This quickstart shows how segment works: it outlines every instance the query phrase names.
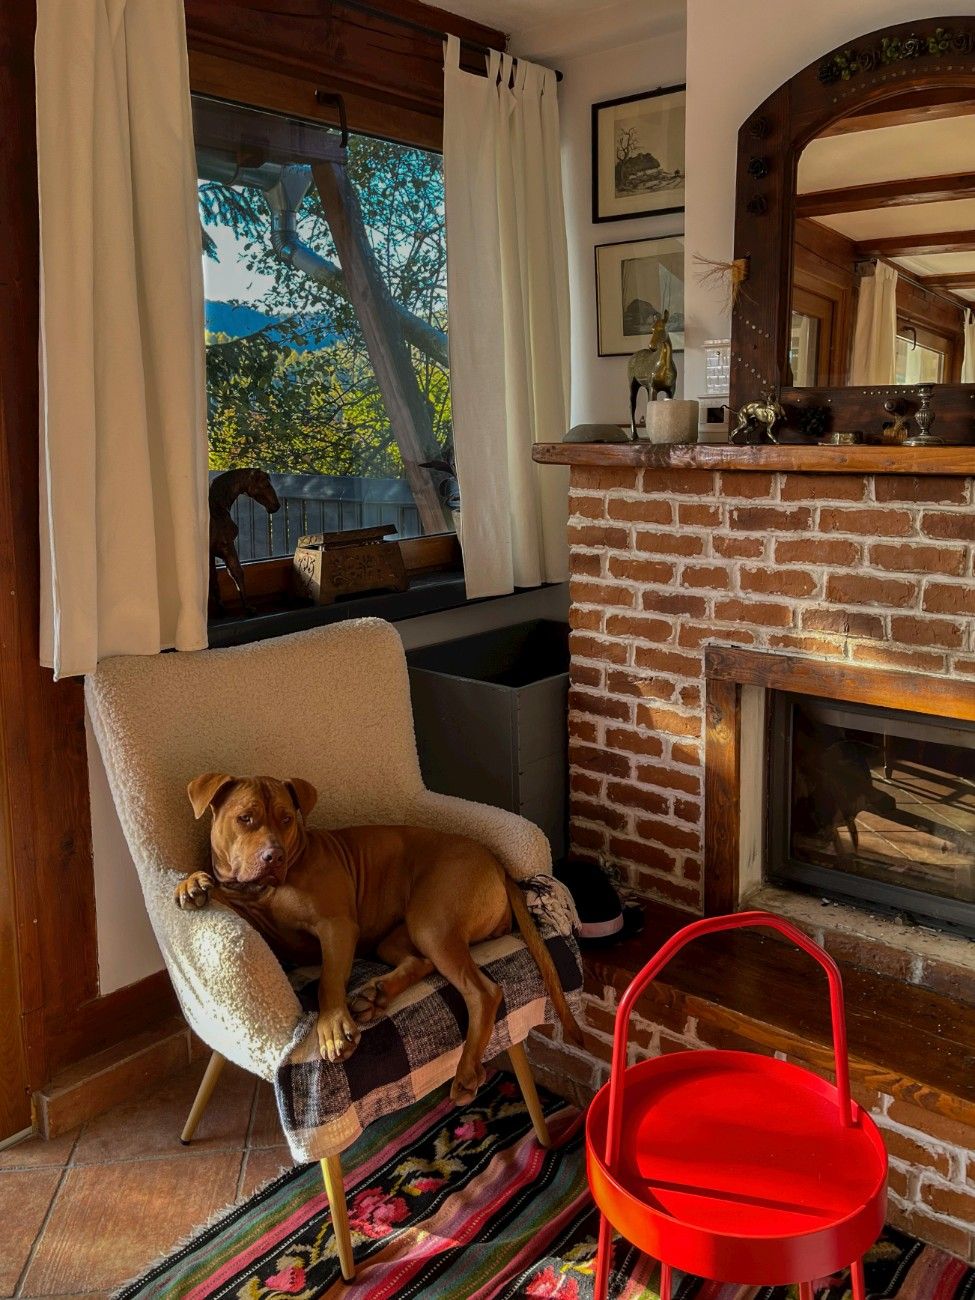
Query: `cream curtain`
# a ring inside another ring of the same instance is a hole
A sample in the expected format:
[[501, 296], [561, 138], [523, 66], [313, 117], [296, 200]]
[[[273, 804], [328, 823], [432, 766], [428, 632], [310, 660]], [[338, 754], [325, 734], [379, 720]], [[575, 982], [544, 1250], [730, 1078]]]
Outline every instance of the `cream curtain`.
[[206, 645], [207, 553], [207, 490], [202, 265], [182, 0], [38, 0], [35, 49], [41, 257], [41, 659], [60, 677], [86, 673], [108, 654], [153, 654], [164, 648], [197, 649]]
[[567, 475], [532, 463], [533, 442], [561, 439], [567, 428], [569, 404], [569, 295], [555, 74], [551, 70], [495, 52], [487, 56], [487, 77], [461, 71], [457, 38], [448, 37], [445, 61], [444, 147], [451, 386], [455, 454], [461, 498], [462, 540], [468, 594], [474, 598], [567, 579]]
[[896, 298], [897, 270], [888, 263], [876, 262], [872, 276], [864, 277], [860, 280], [850, 375], [850, 385], [889, 385], [894, 383], [896, 367], [896, 333], [897, 329]]
[[964, 346], [961, 379], [961, 383], [975, 383], [975, 314], [971, 309], [967, 309], [965, 313], [963, 330], [964, 338]]

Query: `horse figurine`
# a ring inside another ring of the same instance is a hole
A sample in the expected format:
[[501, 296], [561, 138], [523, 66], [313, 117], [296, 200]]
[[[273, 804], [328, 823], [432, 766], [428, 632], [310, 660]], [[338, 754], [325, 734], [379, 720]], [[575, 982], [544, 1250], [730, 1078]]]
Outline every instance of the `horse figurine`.
[[216, 560], [222, 560], [231, 576], [237, 589], [244, 613], [255, 613], [254, 609], [246, 601], [244, 571], [237, 553], [236, 542], [239, 530], [230, 512], [232, 506], [241, 494], [250, 496], [272, 514], [280, 509], [280, 501], [266, 472], [256, 468], [239, 468], [222, 473], [213, 479], [209, 488], [209, 539], [210, 561], [209, 596], [214, 612], [221, 615], [226, 612], [220, 597]]
[[737, 424], [730, 436], [729, 442], [736, 445], [756, 445], [767, 441], [777, 445], [778, 441], [773, 431], [776, 424], [786, 418], [786, 413], [781, 405], [769, 391], [765, 391], [760, 399], [746, 404], [737, 413]]
[[630, 382], [631, 437], [636, 440], [636, 406], [638, 393], [641, 387], [648, 393], [648, 401], [656, 400], [658, 394], [663, 393], [670, 399], [675, 398], [677, 373], [673, 357], [673, 346], [666, 328], [669, 317], [669, 309], [655, 318], [647, 348], [639, 350], [631, 356], [628, 365], [628, 375]]

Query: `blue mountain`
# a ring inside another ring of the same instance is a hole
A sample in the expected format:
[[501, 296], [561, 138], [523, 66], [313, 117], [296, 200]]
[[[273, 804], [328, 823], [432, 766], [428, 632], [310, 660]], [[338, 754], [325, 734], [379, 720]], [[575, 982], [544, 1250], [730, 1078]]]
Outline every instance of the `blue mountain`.
[[[242, 303], [207, 299], [205, 303], [205, 327], [208, 333], [223, 334], [230, 338], [242, 338], [254, 334], [270, 325], [281, 324], [289, 318], [285, 315], [271, 315]], [[314, 351], [330, 346], [338, 336], [325, 314], [318, 313], [299, 317], [303, 338], [302, 342], [295, 342], [288, 330], [268, 329], [268, 337], [276, 341], [282, 341], [300, 351]]]

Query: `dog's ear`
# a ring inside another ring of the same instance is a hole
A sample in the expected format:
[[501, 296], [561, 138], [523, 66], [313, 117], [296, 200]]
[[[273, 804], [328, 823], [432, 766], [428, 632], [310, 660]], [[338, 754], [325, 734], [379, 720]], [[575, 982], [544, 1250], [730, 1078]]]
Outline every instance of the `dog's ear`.
[[199, 819], [203, 814], [214, 802], [218, 794], [227, 787], [235, 783], [237, 778], [222, 773], [205, 773], [191, 780], [187, 787], [187, 793], [193, 808], [195, 818]]
[[292, 778], [285, 782], [286, 787], [290, 792], [296, 808], [306, 817], [312, 810], [318, 801], [318, 791], [311, 783], [299, 778]]

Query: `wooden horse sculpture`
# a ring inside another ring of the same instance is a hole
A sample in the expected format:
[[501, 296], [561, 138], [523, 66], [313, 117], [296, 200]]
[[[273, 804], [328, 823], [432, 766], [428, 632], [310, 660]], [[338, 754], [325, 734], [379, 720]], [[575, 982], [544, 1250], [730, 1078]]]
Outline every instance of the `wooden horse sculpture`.
[[220, 597], [216, 560], [222, 560], [231, 576], [239, 594], [243, 610], [249, 614], [255, 611], [246, 601], [244, 571], [237, 554], [236, 541], [239, 530], [231, 514], [231, 507], [241, 494], [250, 496], [271, 514], [280, 509], [280, 502], [267, 474], [262, 470], [254, 468], [241, 468], [225, 472], [214, 478], [209, 487], [209, 502], [210, 524], [209, 531], [210, 565], [209, 593], [212, 609], [221, 615], [226, 611]]
[[636, 406], [638, 393], [641, 387], [648, 393], [648, 401], [656, 400], [658, 394], [663, 393], [670, 399], [675, 397], [677, 373], [673, 357], [673, 347], [666, 327], [669, 319], [669, 310], [665, 310], [662, 316], [657, 316], [652, 328], [647, 348], [639, 350], [631, 356], [628, 365], [628, 375], [630, 382], [631, 437], [636, 440]]

